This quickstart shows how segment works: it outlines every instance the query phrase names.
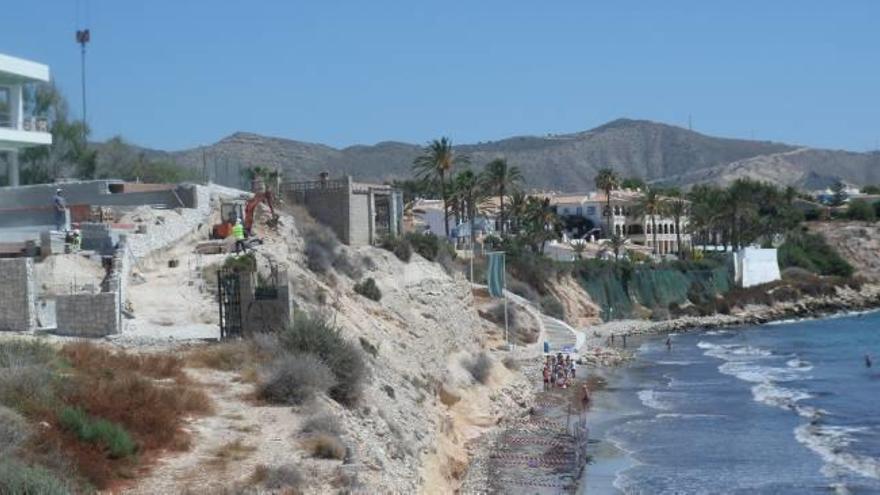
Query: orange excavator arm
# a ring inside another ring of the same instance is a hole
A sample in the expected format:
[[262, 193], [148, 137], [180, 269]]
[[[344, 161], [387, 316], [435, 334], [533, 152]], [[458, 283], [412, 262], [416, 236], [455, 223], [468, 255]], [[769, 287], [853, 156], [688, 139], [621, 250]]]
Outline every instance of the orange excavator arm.
[[271, 192], [261, 192], [256, 194], [246, 203], [245, 210], [245, 216], [243, 225], [249, 232], [252, 226], [254, 218], [254, 215], [257, 205], [265, 201], [270, 210], [273, 219], [276, 217]]

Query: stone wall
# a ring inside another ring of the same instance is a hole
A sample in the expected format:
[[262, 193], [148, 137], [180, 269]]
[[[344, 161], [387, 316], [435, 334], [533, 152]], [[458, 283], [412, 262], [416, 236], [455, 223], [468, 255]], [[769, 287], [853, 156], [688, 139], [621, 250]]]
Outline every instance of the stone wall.
[[370, 198], [368, 194], [357, 193], [350, 196], [349, 211], [349, 236], [347, 244], [354, 246], [370, 245], [372, 237], [371, 226], [372, 224]]
[[36, 292], [33, 261], [31, 258], [15, 258], [13, 259], [0, 259], [0, 312], [0, 331], [30, 331], [36, 329]]
[[77, 294], [56, 296], [56, 318], [58, 334], [85, 337], [102, 337], [120, 332], [121, 317], [118, 293], [114, 292], [104, 292], [96, 294]]

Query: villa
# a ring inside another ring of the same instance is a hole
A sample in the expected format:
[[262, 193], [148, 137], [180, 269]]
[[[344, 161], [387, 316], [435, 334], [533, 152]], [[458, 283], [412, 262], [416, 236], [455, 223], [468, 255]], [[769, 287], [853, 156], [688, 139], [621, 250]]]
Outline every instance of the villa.
[[20, 182], [18, 155], [21, 150], [32, 147], [52, 144], [52, 139], [47, 120], [35, 115], [25, 100], [25, 87], [34, 83], [49, 82], [49, 66], [30, 61], [0, 54], [0, 153], [6, 154], [7, 168], [7, 183], [11, 186], [18, 186]]

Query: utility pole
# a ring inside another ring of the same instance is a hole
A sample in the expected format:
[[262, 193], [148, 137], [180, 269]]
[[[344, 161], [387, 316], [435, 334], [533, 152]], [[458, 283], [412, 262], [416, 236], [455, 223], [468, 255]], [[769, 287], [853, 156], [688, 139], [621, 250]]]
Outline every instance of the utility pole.
[[76, 30], [76, 41], [81, 47], [81, 61], [82, 105], [83, 133], [85, 137], [87, 124], [86, 91], [86, 46], [90, 39], [90, 29]]

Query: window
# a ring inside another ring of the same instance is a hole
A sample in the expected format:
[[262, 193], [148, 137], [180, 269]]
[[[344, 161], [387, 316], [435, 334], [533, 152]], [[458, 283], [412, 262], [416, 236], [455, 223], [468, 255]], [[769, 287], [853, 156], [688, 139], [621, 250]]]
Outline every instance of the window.
[[596, 212], [596, 207], [594, 206], [588, 206], [587, 209], [587, 215], [590, 216], [595, 216]]
[[0, 127], [11, 127], [12, 125], [11, 119], [10, 96], [10, 91], [8, 87], [0, 87]]
[[583, 215], [583, 211], [582, 207], [577, 207], [576, 210], [576, 214], [577, 216], [581, 216]]

